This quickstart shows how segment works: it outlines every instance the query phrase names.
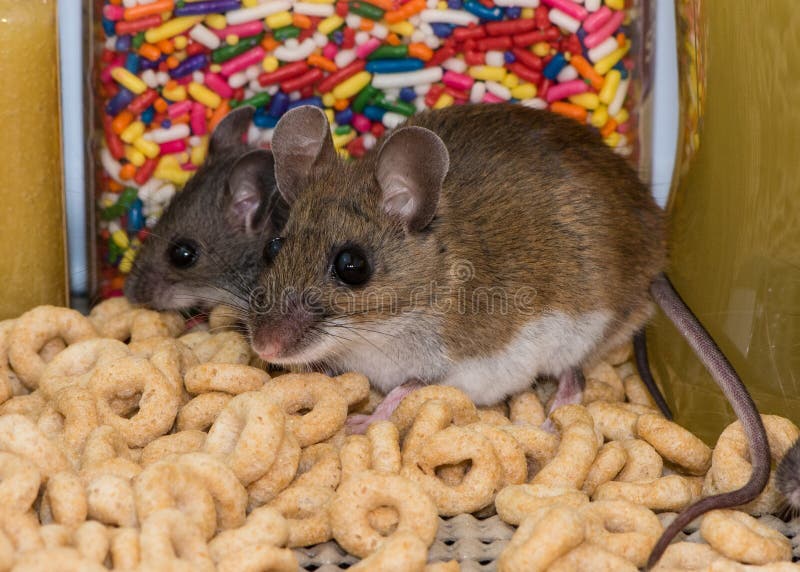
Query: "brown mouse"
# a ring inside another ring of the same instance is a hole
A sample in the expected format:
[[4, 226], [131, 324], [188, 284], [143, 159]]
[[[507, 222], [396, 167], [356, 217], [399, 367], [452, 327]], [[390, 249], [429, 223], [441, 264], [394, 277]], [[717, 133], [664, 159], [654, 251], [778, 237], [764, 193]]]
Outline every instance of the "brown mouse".
[[233, 111], [220, 122], [210, 138], [208, 158], [167, 207], [138, 252], [124, 288], [125, 295], [134, 303], [146, 305], [160, 310], [194, 308], [206, 309], [221, 303], [240, 309], [247, 307], [241, 301], [256, 276], [259, 261], [266, 241], [277, 232], [285, 217], [285, 205], [275, 187], [271, 152], [244, 144], [242, 139], [254, 115], [254, 107], [244, 106]]
[[770, 466], [766, 433], [751, 397], [723, 355], [663, 275], [667, 263], [664, 215], [632, 169], [603, 143], [597, 132], [564, 117], [511, 104], [460, 106], [418, 114], [385, 136], [360, 162], [345, 163], [335, 154], [326, 117], [318, 108], [302, 107], [289, 111], [277, 124], [272, 142], [277, 186], [290, 209], [286, 225], [265, 251], [265, 267], [253, 297], [248, 322], [253, 349], [265, 360], [282, 365], [322, 367], [335, 371], [355, 370], [365, 373], [393, 404], [416, 383], [453, 385], [465, 391], [477, 404], [491, 404], [530, 387], [537, 375], [557, 376], [559, 384], [554, 406], [581, 401], [582, 366], [640, 332], [658, 304], [688, 340], [732, 404], [747, 433], [754, 467], [750, 481], [740, 490], [703, 499], [683, 512], [664, 533], [648, 562], [652, 567], [677, 531], [706, 510], [742, 504], [754, 498], [766, 484]]

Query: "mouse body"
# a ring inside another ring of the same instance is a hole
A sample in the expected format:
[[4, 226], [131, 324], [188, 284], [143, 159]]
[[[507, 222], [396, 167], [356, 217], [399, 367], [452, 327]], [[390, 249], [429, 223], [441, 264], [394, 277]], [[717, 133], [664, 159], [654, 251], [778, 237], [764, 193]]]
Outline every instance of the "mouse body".
[[166, 208], [137, 253], [131, 272], [125, 282], [124, 292], [130, 301], [160, 310], [175, 310], [191, 308], [207, 309], [220, 303], [239, 308], [242, 300], [258, 271], [258, 265], [265, 242], [284, 218], [285, 207], [275, 187], [271, 152], [245, 144], [243, 140], [255, 109], [245, 105], [228, 114], [218, 125], [210, 138], [208, 158]]
[[658, 304], [694, 350], [730, 402], [746, 433], [753, 467], [750, 479], [742, 489], [702, 499], [685, 510], [667, 528], [651, 554], [647, 567], [653, 566], [676, 533], [705, 511], [745, 504], [763, 491], [770, 473], [769, 449], [761, 417], [736, 372], [664, 274], [667, 263], [664, 214], [627, 163], [606, 146], [596, 131], [563, 117], [513, 104], [487, 105], [466, 105], [420, 113], [390, 132], [359, 162], [345, 163], [334, 150], [326, 115], [315, 107], [298, 107], [284, 114], [275, 129], [272, 142], [277, 187], [290, 210], [284, 228], [265, 245], [263, 269], [251, 295], [247, 327], [253, 349], [266, 361], [294, 368], [362, 371], [388, 397], [375, 413], [385, 417], [404, 395], [420, 384], [448, 384], [462, 389], [478, 404], [492, 404], [529, 387], [539, 375], [556, 376], [559, 384], [550, 408], [581, 401], [583, 366], [640, 332]]
[[800, 514], [800, 439], [790, 447], [781, 460], [776, 470], [776, 486], [778, 490], [785, 498], [790, 516], [794, 517]]

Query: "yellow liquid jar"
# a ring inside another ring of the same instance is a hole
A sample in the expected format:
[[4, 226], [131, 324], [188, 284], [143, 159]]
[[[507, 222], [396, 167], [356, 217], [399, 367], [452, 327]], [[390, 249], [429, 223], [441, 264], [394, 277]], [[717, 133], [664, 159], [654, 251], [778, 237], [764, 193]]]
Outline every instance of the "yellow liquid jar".
[[66, 305], [68, 297], [64, 203], [61, 151], [57, 18], [56, 0], [0, 0], [0, 121], [0, 320], [15, 316], [39, 304]]

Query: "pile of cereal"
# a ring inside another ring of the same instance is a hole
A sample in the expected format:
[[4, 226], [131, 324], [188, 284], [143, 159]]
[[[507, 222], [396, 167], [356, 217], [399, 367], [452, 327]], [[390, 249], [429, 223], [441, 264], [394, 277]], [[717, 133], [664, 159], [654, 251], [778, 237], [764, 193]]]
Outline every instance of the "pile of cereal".
[[251, 144], [267, 144], [278, 118], [290, 108], [308, 104], [325, 108], [332, 126], [335, 146], [345, 156], [360, 157], [383, 132], [417, 111], [462, 103], [511, 101], [568, 115], [597, 128], [610, 146], [629, 156], [634, 150], [635, 127], [629, 88], [634, 62], [629, 50], [638, 33], [623, 0], [483, 0], [154, 0], [104, 0], [101, 13], [103, 44], [98, 59], [97, 89], [104, 136], [99, 155], [102, 171], [98, 177], [100, 293], [103, 298], [119, 294], [137, 249], [169, 200], [206, 157], [208, 134], [229, 110], [244, 104], [257, 108], [248, 138]]
[[[318, 374], [286, 374], [273, 378], [253, 364], [247, 343], [238, 333], [221, 328], [219, 313], [211, 316], [211, 329], [201, 325], [186, 333], [178, 315], [133, 308], [121, 297], [99, 304], [88, 317], [64, 308], [40, 307], [0, 324], [0, 571], [65, 570], [150, 570], [297, 571], [299, 548], [333, 541], [360, 561], [351, 570], [457, 571], [458, 560], [426, 562], [443, 518], [475, 513], [484, 518], [494, 514], [518, 528], [495, 564], [501, 572], [547, 570], [632, 570], [642, 566], [664, 527], [658, 513], [678, 511], [705, 494], [736, 489], [747, 479], [750, 468], [739, 423], [727, 427], [713, 451], [689, 432], [659, 415], [622, 349], [587, 372], [586, 404], [561, 407], [550, 416], [557, 432], [543, 431], [544, 408], [535, 392], [524, 393], [497, 407], [477, 408], [460, 390], [434, 385], [416, 391], [403, 400], [391, 420], [372, 424], [365, 435], [345, 435], [347, 412], [368, 412], [375, 401], [365, 377], [354, 372], [331, 378]], [[781, 502], [771, 482], [763, 494], [741, 511], [714, 511], [703, 518], [700, 533], [705, 542], [677, 542], [668, 549], [658, 569], [746, 570], [739, 564], [772, 565], [771, 570], [794, 569], [790, 540], [749, 515], [776, 512]], [[800, 433], [786, 418], [764, 415], [774, 457], [781, 456]]]

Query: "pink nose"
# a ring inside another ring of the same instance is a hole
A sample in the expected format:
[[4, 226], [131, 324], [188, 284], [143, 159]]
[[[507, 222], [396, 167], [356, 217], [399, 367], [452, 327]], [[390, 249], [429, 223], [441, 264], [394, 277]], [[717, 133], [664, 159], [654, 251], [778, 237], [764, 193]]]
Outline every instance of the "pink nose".
[[254, 348], [261, 359], [268, 361], [279, 356], [282, 350], [282, 346], [277, 340], [266, 340], [254, 345]]

